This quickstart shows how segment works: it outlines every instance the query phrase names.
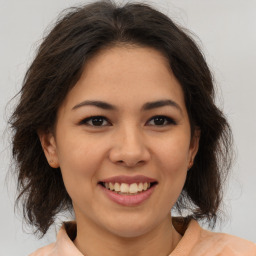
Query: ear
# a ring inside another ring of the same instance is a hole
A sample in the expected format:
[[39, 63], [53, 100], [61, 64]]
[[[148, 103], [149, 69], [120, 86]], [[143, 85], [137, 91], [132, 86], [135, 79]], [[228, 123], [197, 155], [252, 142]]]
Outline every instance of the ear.
[[188, 170], [193, 166], [194, 160], [198, 151], [199, 147], [200, 135], [200, 128], [198, 127], [196, 127], [194, 131], [193, 136], [191, 138], [189, 153], [189, 157]]
[[38, 135], [46, 158], [49, 164], [52, 168], [58, 168], [59, 166], [59, 162], [58, 158], [57, 151], [56, 141], [54, 136], [53, 133], [43, 131], [45, 132], [38, 132]]

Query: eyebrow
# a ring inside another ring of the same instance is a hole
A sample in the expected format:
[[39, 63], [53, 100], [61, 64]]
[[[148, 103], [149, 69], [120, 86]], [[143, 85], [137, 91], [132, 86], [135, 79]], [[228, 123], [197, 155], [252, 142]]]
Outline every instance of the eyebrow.
[[[163, 99], [165, 100], [161, 100], [150, 102], [148, 102], [143, 105], [141, 109], [143, 111], [151, 110], [157, 108], [163, 107], [165, 106], [169, 106], [173, 107], [177, 109], [182, 113], [182, 109], [181, 108], [175, 101], [168, 99]], [[97, 100], [86, 100], [76, 105], [71, 109], [73, 110], [85, 106], [93, 106], [106, 110], [117, 110], [117, 107], [113, 105], [106, 102], [101, 101]]]

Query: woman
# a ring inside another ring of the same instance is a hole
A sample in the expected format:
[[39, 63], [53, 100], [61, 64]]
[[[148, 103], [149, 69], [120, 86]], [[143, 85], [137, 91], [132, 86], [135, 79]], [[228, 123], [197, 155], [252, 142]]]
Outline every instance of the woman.
[[[18, 200], [22, 200], [26, 220], [42, 235], [46, 233], [58, 213], [64, 210], [74, 210], [76, 221], [63, 223], [56, 242], [38, 250], [31, 255], [173, 255], [256, 255], [256, 244], [232, 236], [206, 231], [199, 226], [198, 221], [205, 220], [211, 228], [215, 224], [222, 196], [222, 185], [230, 165], [231, 131], [223, 113], [214, 105], [214, 91], [211, 74], [202, 55], [194, 42], [166, 16], [144, 4], [128, 4], [120, 8], [109, 1], [101, 1], [79, 8], [75, 8], [61, 18], [43, 42], [31, 66], [27, 72], [21, 92], [20, 101], [12, 116], [11, 123], [14, 131], [13, 144], [13, 154], [16, 160], [20, 193]], [[169, 213], [173, 207], [183, 216], [188, 213], [185, 217], [174, 218]]]

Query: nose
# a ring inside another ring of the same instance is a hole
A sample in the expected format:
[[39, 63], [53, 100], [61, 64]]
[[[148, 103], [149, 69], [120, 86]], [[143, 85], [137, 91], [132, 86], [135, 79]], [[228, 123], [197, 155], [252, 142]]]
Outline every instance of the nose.
[[126, 167], [134, 167], [140, 164], [146, 163], [150, 158], [150, 154], [149, 150], [146, 145], [146, 140], [142, 133], [138, 128], [134, 127], [128, 127], [119, 130], [115, 135], [113, 141], [113, 145], [110, 151], [109, 156], [110, 160], [115, 164], [119, 164]]

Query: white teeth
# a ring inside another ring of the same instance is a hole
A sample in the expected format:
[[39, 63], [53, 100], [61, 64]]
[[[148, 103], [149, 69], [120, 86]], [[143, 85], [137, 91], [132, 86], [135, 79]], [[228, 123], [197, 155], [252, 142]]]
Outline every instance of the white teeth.
[[106, 188], [112, 191], [124, 193], [129, 194], [135, 194], [139, 192], [145, 191], [150, 188], [150, 183], [146, 182], [144, 183], [133, 183], [129, 185], [130, 184], [124, 183], [111, 183], [113, 182], [106, 183], [105, 181], [104, 185]]
[[139, 192], [143, 191], [143, 183], [139, 183], [138, 190]]
[[137, 193], [138, 191], [138, 187], [136, 183], [134, 183], [130, 185], [129, 192], [132, 193]]
[[121, 192], [124, 193], [128, 193], [129, 191], [129, 185], [125, 183], [122, 183], [120, 187]]
[[118, 192], [121, 191], [119, 183], [115, 183], [114, 188], [114, 190]]
[[109, 186], [110, 190], [114, 190], [114, 186], [110, 181]]

